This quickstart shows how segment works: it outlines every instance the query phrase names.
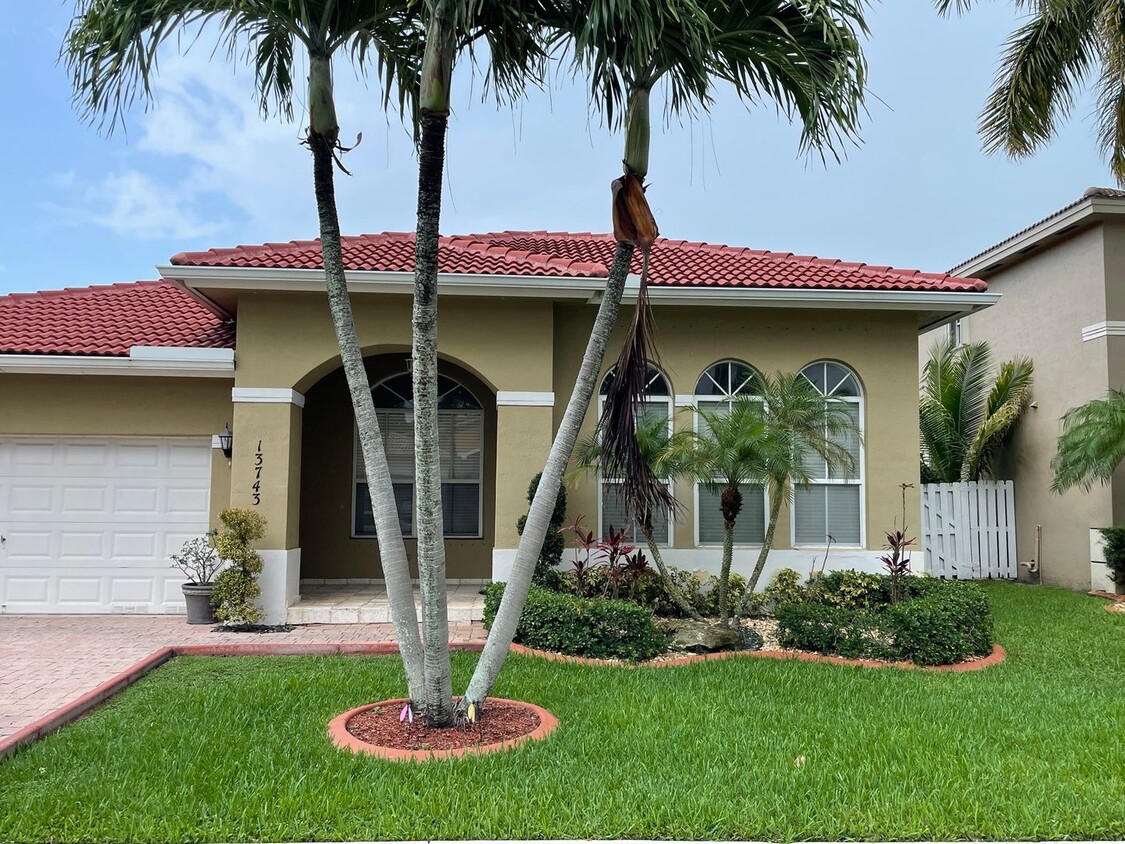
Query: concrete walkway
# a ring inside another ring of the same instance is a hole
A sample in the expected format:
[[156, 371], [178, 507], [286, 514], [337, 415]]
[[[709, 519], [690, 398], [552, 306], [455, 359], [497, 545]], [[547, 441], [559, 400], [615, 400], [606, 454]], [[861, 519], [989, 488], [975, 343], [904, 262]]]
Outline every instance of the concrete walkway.
[[[393, 627], [389, 624], [318, 624], [298, 626], [288, 633], [253, 634], [245, 633], [215, 633], [210, 625], [188, 626], [182, 616], [78, 616], [48, 615], [30, 616], [0, 615], [0, 739], [7, 737], [102, 684], [160, 648], [177, 645], [251, 643], [255, 644], [348, 643], [394, 642]], [[485, 634], [481, 622], [450, 622], [450, 641], [483, 641]]]

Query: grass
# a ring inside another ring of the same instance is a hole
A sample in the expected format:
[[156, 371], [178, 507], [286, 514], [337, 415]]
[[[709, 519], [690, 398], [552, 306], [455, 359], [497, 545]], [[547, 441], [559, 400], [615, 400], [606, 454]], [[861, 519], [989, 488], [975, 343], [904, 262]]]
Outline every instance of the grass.
[[[403, 693], [397, 658], [177, 658], [87, 718], [0, 763], [0, 841], [280, 841], [515, 838], [643, 838], [801, 840], [1115, 839], [1125, 834], [1125, 616], [1103, 612], [1103, 601], [1055, 589], [991, 584], [998, 639], [1008, 648], [1008, 662], [978, 673], [931, 673], [744, 659], [659, 670], [631, 670], [563, 665], [530, 658], [511, 657], [494, 692], [546, 705], [563, 725], [551, 739], [506, 754], [418, 765], [355, 757], [332, 748], [324, 734], [328, 719], [349, 707]], [[466, 682], [476, 656], [459, 652], [454, 658], [455, 688]]]

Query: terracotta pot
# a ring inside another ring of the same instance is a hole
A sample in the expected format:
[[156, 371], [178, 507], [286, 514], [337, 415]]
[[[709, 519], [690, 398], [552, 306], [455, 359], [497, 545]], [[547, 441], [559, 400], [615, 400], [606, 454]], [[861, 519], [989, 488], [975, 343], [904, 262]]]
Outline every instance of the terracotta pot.
[[188, 624], [215, 624], [216, 620], [211, 604], [211, 598], [213, 587], [212, 583], [197, 584], [193, 583], [184, 583], [181, 588], [185, 598]]

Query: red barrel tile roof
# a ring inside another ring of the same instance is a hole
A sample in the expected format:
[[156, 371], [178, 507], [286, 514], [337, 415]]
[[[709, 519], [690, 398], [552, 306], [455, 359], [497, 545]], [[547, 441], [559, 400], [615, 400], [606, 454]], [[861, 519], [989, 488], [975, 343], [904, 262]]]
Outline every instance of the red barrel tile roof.
[[144, 281], [140, 282], [0, 296], [0, 354], [21, 354], [127, 356], [131, 346], [176, 346], [210, 348], [234, 348], [234, 324], [217, 315], [188, 293], [166, 281]]
[[[652, 250], [649, 279], [654, 286], [983, 292], [987, 285], [980, 280], [827, 259], [715, 244], [659, 239]], [[439, 271], [449, 273], [606, 278], [615, 247], [611, 234], [507, 231], [440, 238]], [[177, 254], [170, 262], [178, 266], [316, 269], [322, 268], [319, 241], [313, 240]], [[386, 233], [342, 238], [344, 258], [347, 269], [392, 272], [411, 272], [414, 268], [414, 236], [410, 233]], [[640, 273], [640, 255], [636, 255], [631, 271]]]

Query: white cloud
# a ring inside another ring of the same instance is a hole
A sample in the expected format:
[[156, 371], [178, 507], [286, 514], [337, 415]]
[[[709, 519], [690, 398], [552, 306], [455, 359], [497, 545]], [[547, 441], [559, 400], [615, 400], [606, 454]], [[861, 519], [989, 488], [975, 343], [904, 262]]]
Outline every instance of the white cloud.
[[91, 218], [94, 222], [118, 234], [143, 238], [190, 238], [214, 233], [220, 226], [207, 220], [192, 205], [192, 196], [177, 196], [167, 191], [146, 174], [135, 171], [107, 174], [100, 182], [87, 188], [85, 194], [87, 207], [97, 209]]

